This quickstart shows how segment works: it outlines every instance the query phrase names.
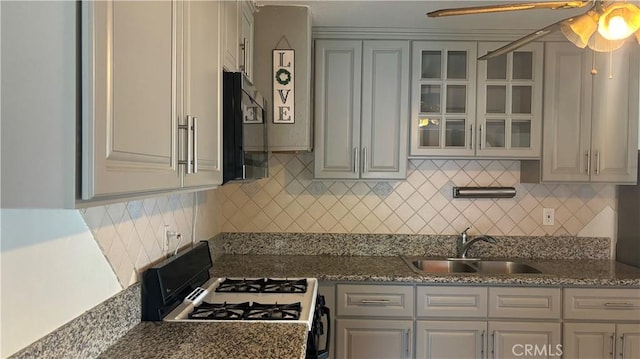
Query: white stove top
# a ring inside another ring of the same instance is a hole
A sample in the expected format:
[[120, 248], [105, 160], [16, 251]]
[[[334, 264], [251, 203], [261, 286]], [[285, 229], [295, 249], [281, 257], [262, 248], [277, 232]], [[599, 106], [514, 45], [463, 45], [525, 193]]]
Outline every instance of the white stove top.
[[[215, 290], [226, 278], [212, 278], [201, 287], [209, 292], [205, 295], [199, 297], [194, 303], [186, 300], [164, 317], [164, 321], [196, 321], [205, 323], [208, 322], [254, 322], [277, 323], [305, 323], [310, 331], [314, 315], [317, 293], [317, 279], [313, 278], [306, 278], [307, 282], [307, 290], [303, 293], [260, 293], [216, 292]], [[201, 301], [209, 303], [230, 303], [256, 302], [262, 304], [289, 304], [300, 302], [301, 306], [300, 319], [292, 320], [283, 319], [255, 320], [200, 319], [190, 319], [188, 316]], [[286, 278], [289, 279], [304, 279], [302, 278]]]

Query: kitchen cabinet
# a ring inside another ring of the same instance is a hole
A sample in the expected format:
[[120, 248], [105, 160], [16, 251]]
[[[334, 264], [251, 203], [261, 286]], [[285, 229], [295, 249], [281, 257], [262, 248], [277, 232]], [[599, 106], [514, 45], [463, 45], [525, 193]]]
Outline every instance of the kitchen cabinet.
[[[548, 42], [545, 51], [545, 80], [544, 141], [541, 168], [542, 182], [584, 182], [637, 183], [638, 90], [639, 66], [637, 46], [631, 44], [611, 53], [598, 53], [577, 48], [569, 43], [556, 43]], [[597, 74], [590, 73], [595, 66]]]
[[414, 295], [413, 285], [363, 285], [337, 284], [336, 289], [336, 357], [341, 358], [410, 358], [412, 354], [413, 303]]
[[82, 199], [105, 199], [163, 192], [191, 187], [196, 188], [210, 188], [221, 183], [220, 140], [220, 98], [221, 75], [218, 59], [218, 3], [165, 1], [143, 2], [104, 1], [84, 4], [84, 25], [83, 62], [85, 71], [82, 133]]
[[253, 51], [253, 24], [254, 26], [253, 14], [255, 11], [255, 6], [252, 1], [246, 0], [232, 0], [228, 1], [221, 1], [223, 14], [222, 19], [222, 36], [223, 66], [225, 70], [232, 72], [244, 72], [251, 81], [252, 75], [253, 63], [252, 59]]
[[417, 286], [416, 358], [433, 358], [450, 357], [483, 358], [490, 356], [497, 358], [513, 358], [521, 356], [519, 344], [530, 344], [546, 350], [542, 357], [554, 357], [556, 346], [561, 343], [560, 304], [561, 297], [559, 288], [474, 287], [440, 286]]
[[409, 41], [316, 40], [315, 47], [315, 148], [314, 178], [357, 179], [400, 179], [406, 177], [407, 159], [407, 142], [409, 71]]
[[475, 145], [474, 133], [476, 102], [476, 42], [413, 41], [412, 57], [411, 128], [411, 156], [473, 156]]
[[[478, 62], [478, 107], [477, 112], [478, 144], [475, 155], [486, 157], [539, 158], [541, 153], [543, 61], [543, 43], [531, 43], [505, 55]], [[478, 46], [478, 53], [482, 55], [505, 44], [498, 43], [480, 42]]]
[[413, 46], [411, 156], [465, 157], [486, 158], [540, 158], [542, 119], [542, 86], [543, 48], [541, 44], [529, 44], [511, 53], [485, 61], [476, 61], [477, 54], [483, 54], [502, 45], [498, 43], [474, 42], [414, 41]]
[[599, 289], [567, 288], [564, 292], [564, 325], [563, 332], [565, 357], [587, 358], [640, 358], [640, 289]]

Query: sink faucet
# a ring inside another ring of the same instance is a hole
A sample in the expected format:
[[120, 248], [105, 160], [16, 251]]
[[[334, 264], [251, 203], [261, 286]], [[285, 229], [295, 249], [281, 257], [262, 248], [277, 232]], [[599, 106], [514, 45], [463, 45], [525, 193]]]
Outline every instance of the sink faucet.
[[458, 243], [458, 257], [461, 258], [466, 259], [467, 253], [469, 249], [472, 245], [478, 241], [484, 241], [488, 243], [494, 244], [498, 241], [494, 237], [487, 235], [480, 235], [470, 239], [467, 232], [471, 227], [467, 227], [461, 234]]

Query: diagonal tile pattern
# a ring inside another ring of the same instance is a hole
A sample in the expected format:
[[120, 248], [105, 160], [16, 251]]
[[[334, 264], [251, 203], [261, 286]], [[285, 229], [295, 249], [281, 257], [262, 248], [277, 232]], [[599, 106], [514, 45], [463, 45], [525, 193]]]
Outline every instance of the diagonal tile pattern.
[[[312, 181], [313, 153], [296, 154], [273, 154], [270, 159], [270, 177], [250, 184], [228, 184], [218, 189], [222, 208], [222, 231], [227, 232], [290, 232], [439, 234], [449, 235], [456, 234], [471, 224], [475, 232], [513, 236], [576, 235], [599, 213], [607, 207], [616, 208], [615, 186], [602, 184], [519, 184], [520, 161], [497, 160], [410, 160], [407, 181], [366, 182], [362, 181]], [[518, 192], [514, 199], [452, 199], [453, 186], [514, 186]], [[542, 226], [542, 207], [555, 207], [555, 226]]]

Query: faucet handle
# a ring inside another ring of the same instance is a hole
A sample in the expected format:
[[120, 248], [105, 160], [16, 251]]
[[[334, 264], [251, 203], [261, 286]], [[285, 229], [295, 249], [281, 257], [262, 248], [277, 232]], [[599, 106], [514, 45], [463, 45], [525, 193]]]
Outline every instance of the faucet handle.
[[465, 236], [467, 235], [467, 231], [472, 228], [471, 227], [471, 226], [467, 227], [466, 229], [462, 231], [461, 235]]

